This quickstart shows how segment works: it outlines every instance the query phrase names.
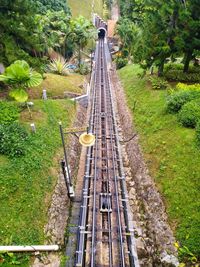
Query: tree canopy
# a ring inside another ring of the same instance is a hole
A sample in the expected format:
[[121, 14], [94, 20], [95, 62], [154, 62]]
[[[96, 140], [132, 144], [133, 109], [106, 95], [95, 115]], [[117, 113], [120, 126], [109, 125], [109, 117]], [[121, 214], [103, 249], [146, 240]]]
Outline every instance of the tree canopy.
[[82, 16], [80, 16], [75, 19], [71, 21], [71, 25], [73, 36], [72, 34], [72, 38], [74, 42], [78, 49], [79, 54], [78, 59], [79, 57], [79, 66], [80, 68], [81, 58], [81, 49], [87, 45], [88, 41], [93, 39], [97, 36], [97, 32], [93, 27], [91, 22], [87, 20]]
[[70, 12], [69, 8], [67, 4], [67, 0], [39, 0], [35, 1], [35, 2], [39, 12], [43, 14], [45, 14], [48, 10], [55, 11], [64, 11], [66, 14]]
[[[140, 63], [144, 67], [150, 67], [153, 63], [159, 67], [158, 72], [161, 76], [163, 71], [165, 60], [170, 57], [173, 58], [184, 55], [184, 72], [188, 71], [190, 61], [198, 55], [200, 48], [200, 18], [199, 20], [200, 6], [198, 0], [184, 1], [171, 0], [164, 3], [164, 2], [157, 0], [121, 0], [122, 17], [118, 25], [117, 32], [123, 41], [124, 47], [133, 56], [135, 61]], [[133, 29], [129, 31], [126, 26]]]
[[2, 0], [0, 6], [0, 25], [1, 29], [0, 36], [0, 62], [7, 66], [18, 60], [25, 60], [32, 66], [39, 69], [49, 56], [49, 51], [55, 50], [65, 57], [70, 57], [72, 54], [75, 47], [82, 49], [87, 43], [88, 39], [92, 38], [94, 31], [92, 25], [88, 20], [83, 17], [81, 17], [74, 19], [71, 18], [71, 13], [66, 0], [18, 0]]

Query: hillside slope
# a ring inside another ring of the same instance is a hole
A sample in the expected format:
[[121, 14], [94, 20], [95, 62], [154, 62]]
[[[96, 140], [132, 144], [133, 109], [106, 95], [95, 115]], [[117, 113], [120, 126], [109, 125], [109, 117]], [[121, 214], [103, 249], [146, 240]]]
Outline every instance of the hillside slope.
[[[134, 124], [140, 137], [140, 141], [145, 159], [151, 174], [154, 178], [158, 188], [163, 197], [171, 225], [176, 237], [183, 249], [179, 252], [182, 259], [186, 258], [190, 261], [196, 261], [194, 254], [198, 257], [200, 256], [200, 240], [199, 227], [200, 223], [199, 200], [199, 180], [200, 164], [199, 160], [200, 152], [199, 148], [195, 145], [195, 130], [183, 127], [178, 123], [176, 115], [166, 113], [165, 109], [167, 92], [164, 90], [152, 90], [148, 82], [147, 78], [138, 79], [138, 74], [141, 74], [142, 72], [138, 65], [128, 65], [118, 71], [120, 77], [125, 90], [128, 105], [134, 117]], [[186, 265], [190, 267], [195, 265]]]
[[92, 9], [92, 5], [93, 1], [94, 1], [94, 12], [101, 16], [103, 16], [103, 0], [72, 0], [68, 0], [68, 3], [71, 9], [73, 17], [79, 16], [80, 15], [84, 16], [89, 19], [91, 18]]

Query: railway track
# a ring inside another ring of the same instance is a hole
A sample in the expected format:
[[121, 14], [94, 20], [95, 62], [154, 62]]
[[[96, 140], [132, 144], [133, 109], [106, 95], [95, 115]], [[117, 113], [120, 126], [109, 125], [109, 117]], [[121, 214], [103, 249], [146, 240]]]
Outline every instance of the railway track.
[[88, 148], [86, 161], [84, 181], [83, 195], [81, 208], [77, 241], [77, 249], [76, 253], [75, 266], [106, 267], [139, 267], [137, 254], [135, 246], [134, 230], [129, 209], [128, 198], [119, 142], [116, 122], [113, 104], [113, 100], [110, 80], [107, 68], [106, 48], [107, 44], [102, 36], [98, 39], [95, 56], [95, 68], [91, 99], [91, 109], [89, 125], [91, 132], [95, 133], [96, 141], [94, 146]]

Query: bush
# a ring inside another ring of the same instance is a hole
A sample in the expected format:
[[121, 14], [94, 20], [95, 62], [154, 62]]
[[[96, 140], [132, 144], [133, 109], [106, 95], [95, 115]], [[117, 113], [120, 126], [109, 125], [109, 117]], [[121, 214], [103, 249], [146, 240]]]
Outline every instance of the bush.
[[46, 70], [53, 73], [60, 75], [65, 75], [69, 74], [68, 65], [67, 61], [61, 57], [57, 57], [59, 58], [54, 59], [53, 58], [47, 66]]
[[197, 123], [200, 119], [200, 99], [198, 99], [189, 102], [183, 105], [183, 106], [179, 112], [178, 116], [178, 120], [180, 121], [183, 126], [188, 127], [195, 128], [195, 127]]
[[152, 88], [155, 90], [164, 90], [168, 88], [169, 84], [164, 79], [153, 77], [152, 78], [151, 76], [150, 81], [152, 85]]
[[198, 121], [196, 127], [196, 137], [197, 143], [200, 147], [200, 121]]
[[87, 64], [83, 63], [81, 63], [79, 68], [78, 71], [81, 75], [87, 75], [89, 72], [89, 68]]
[[115, 59], [116, 67], [118, 69], [120, 69], [124, 67], [128, 64], [128, 60], [126, 58], [118, 57]]
[[177, 89], [180, 90], [200, 90], [200, 84], [198, 83], [190, 85], [182, 83], [178, 83], [176, 86]]
[[16, 122], [9, 125], [0, 125], [0, 153], [2, 154], [10, 156], [8, 157], [13, 157], [23, 155], [25, 154], [25, 145], [26, 141], [28, 138], [28, 134], [25, 128], [18, 123]]
[[[180, 63], [167, 63], [169, 64], [165, 64], [164, 71], [167, 72], [172, 70], [183, 71], [184, 65]], [[189, 68], [189, 73], [200, 73], [200, 66], [198, 66], [190, 65]]]
[[166, 72], [173, 70], [183, 70], [183, 64], [177, 63], [167, 63], [166, 65], [165, 63], [164, 70]]
[[176, 113], [180, 110], [183, 105], [190, 101], [195, 99], [200, 98], [200, 91], [180, 91], [176, 92], [167, 97], [167, 111], [170, 113]]
[[200, 77], [199, 73], [183, 73], [183, 71], [181, 70], [170, 70], [166, 72], [164, 72], [164, 76], [167, 80], [172, 81], [189, 82], [200, 82]]
[[3, 101], [0, 101], [0, 125], [3, 124], [9, 124], [13, 122], [18, 120], [19, 116], [19, 109], [15, 104]]

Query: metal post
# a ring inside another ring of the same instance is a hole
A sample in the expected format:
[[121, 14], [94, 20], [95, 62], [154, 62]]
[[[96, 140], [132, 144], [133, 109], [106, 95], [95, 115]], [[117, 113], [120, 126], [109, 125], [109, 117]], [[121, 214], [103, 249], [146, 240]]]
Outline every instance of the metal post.
[[30, 124], [32, 132], [35, 133], [36, 133], [36, 127], [34, 123], [32, 123]]
[[68, 193], [67, 191], [68, 195], [69, 199], [70, 197], [70, 192], [69, 183], [66, 173], [65, 169], [66, 167], [65, 160], [62, 160], [61, 162], [61, 166], [64, 178]]
[[65, 174], [68, 179], [66, 180], [68, 185], [70, 186], [67, 186], [68, 192], [70, 198], [73, 197], [74, 197], [74, 192], [71, 178], [68, 162], [66, 148], [65, 146], [64, 135], [62, 127], [62, 123], [60, 122], [59, 121], [59, 125], [61, 137], [63, 148], [64, 153], [65, 169], [66, 174]]
[[45, 89], [43, 89], [42, 99], [43, 98], [45, 100], [49, 99], [47, 97], [47, 93]]
[[69, 170], [67, 155], [65, 144], [63, 131], [62, 127], [62, 123], [61, 122], [59, 123], [61, 138], [63, 147], [64, 155], [65, 163], [67, 171], [68, 176], [69, 178], [69, 182], [70, 186], [72, 186], [70, 173]]
[[90, 71], [90, 82], [91, 80], [92, 75], [93, 63], [93, 49], [91, 49], [91, 59], [90, 64], [91, 62]]

